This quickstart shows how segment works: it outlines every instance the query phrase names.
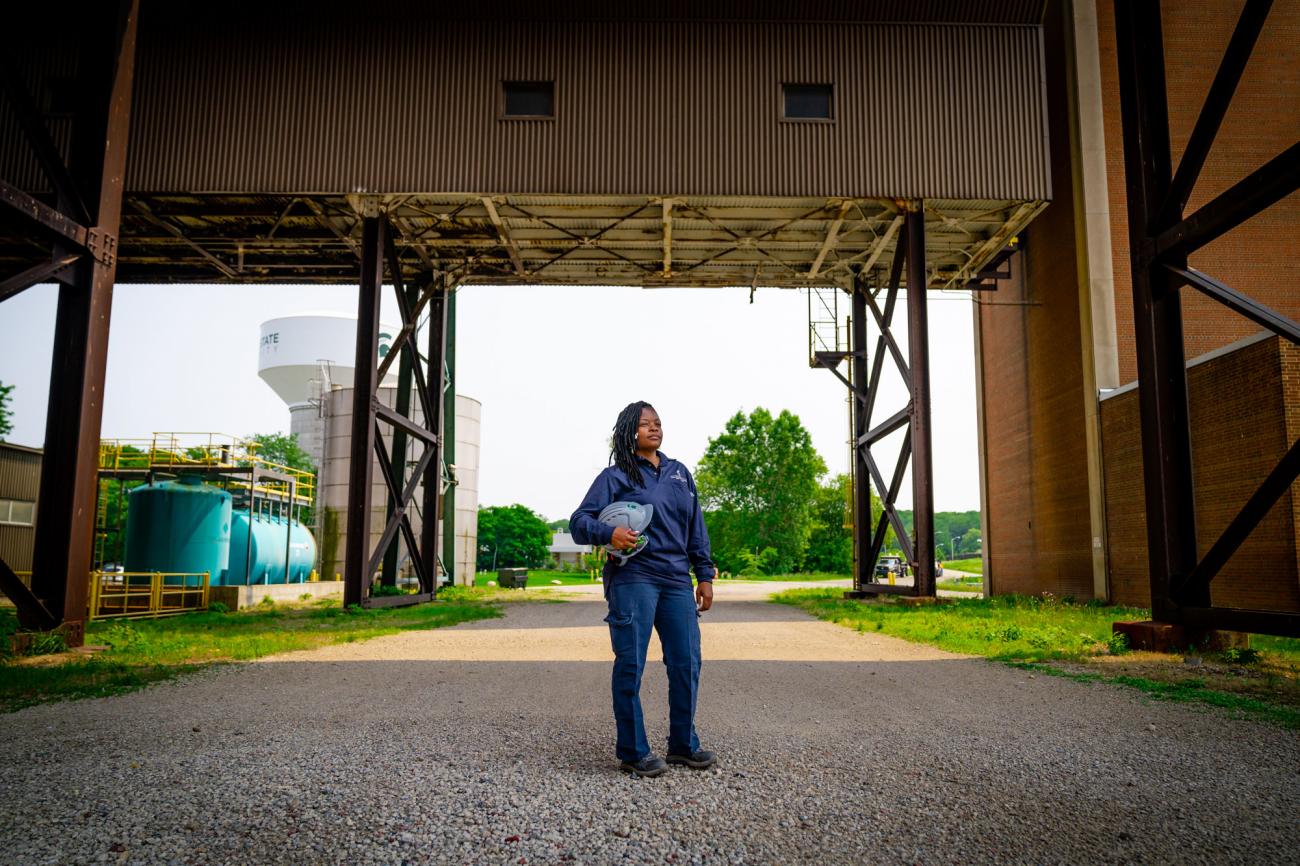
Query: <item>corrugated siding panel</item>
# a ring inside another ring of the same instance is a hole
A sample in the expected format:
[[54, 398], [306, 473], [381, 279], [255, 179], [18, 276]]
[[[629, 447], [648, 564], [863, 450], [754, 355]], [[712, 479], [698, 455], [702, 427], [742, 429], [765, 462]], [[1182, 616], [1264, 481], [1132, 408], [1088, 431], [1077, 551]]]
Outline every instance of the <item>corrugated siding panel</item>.
[[[1049, 199], [1041, 31], [1035, 26], [924, 24], [785, 23], [770, 21], [445, 21], [293, 16], [261, 21], [254, 29], [245, 18], [211, 11], [202, 19], [151, 5], [142, 16], [127, 185], [137, 192], [333, 193], [370, 192], [693, 195], [783, 197], [875, 196], [1010, 199]], [[553, 121], [501, 121], [497, 115], [501, 79], [555, 79], [558, 117]], [[831, 125], [780, 121], [782, 82], [834, 83], [836, 120]], [[28, 190], [46, 186], [0, 99], [0, 176]], [[970, 16], [1030, 15], [1032, 3], [1008, 13], [1014, 4], [976, 3]], [[941, 18], [942, 2], [915, 12]], [[826, 14], [845, 14], [841, 4], [828, 3]], [[24, 68], [51, 61], [34, 57]]]
[[0, 499], [12, 499], [36, 502], [38, 495], [42, 459], [40, 454], [14, 448], [0, 442]]
[[[166, 34], [144, 29], [127, 187], [138, 191], [253, 192], [452, 192], [778, 196], [916, 196], [953, 198], [1048, 199], [1041, 49], [1037, 27], [686, 22], [366, 22], [332, 20], [283, 30], [212, 26]], [[496, 118], [501, 79], [555, 79], [558, 117], [552, 121], [503, 121]], [[831, 124], [781, 122], [780, 84], [789, 81], [834, 83], [836, 120]]]
[[15, 571], [31, 571], [32, 555], [34, 547], [34, 527], [30, 527], [7, 525], [0, 525], [0, 558]]
[[[10, 499], [37, 502], [41, 467], [41, 455], [0, 443], [0, 499]], [[0, 557], [14, 570], [29, 571], [31, 566], [35, 527], [0, 524]]]

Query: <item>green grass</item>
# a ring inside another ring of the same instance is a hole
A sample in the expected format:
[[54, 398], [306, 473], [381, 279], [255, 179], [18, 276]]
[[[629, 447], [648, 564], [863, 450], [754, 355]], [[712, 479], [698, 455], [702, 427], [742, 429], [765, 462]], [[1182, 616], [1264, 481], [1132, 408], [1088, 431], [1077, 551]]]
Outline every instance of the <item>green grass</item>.
[[[207, 612], [155, 619], [93, 621], [87, 628], [86, 645], [108, 645], [110, 649], [87, 656], [13, 659], [0, 660], [0, 711], [9, 711], [51, 699], [95, 697], [126, 692], [215, 663], [249, 660], [272, 654], [360, 640], [411, 630], [431, 629], [501, 615], [497, 605], [490, 603], [496, 593], [461, 588], [441, 590], [437, 602], [401, 608], [343, 610], [335, 599], [289, 605], [257, 605], [245, 611], [226, 613]], [[0, 634], [14, 631], [13, 610], [0, 608]]]
[[727, 582], [734, 581], [758, 581], [765, 582], [788, 581], [819, 581], [842, 580], [850, 579], [850, 575], [845, 574], [814, 572], [812, 573], [793, 573], [770, 575], [737, 575], [723, 580]]
[[[559, 580], [561, 585], [590, 585], [599, 581], [593, 581], [587, 573], [564, 572], [558, 570], [538, 569], [529, 569], [528, 574], [527, 587], [533, 587], [554, 586], [552, 581]], [[475, 587], [487, 587], [489, 581], [497, 581], [497, 572], [477, 572], [475, 579]]]
[[991, 599], [960, 599], [948, 604], [914, 607], [888, 603], [870, 604], [844, 599], [840, 590], [811, 588], [785, 591], [773, 596], [773, 601], [798, 606], [820, 618], [861, 631], [878, 631], [905, 639], [934, 645], [950, 651], [1004, 660], [1076, 659], [1095, 654], [1109, 642], [1113, 620], [1146, 618], [1147, 612], [1139, 609], [1068, 604], [1029, 597], [997, 596]]
[[981, 558], [970, 558], [968, 559], [946, 560], [943, 563], [945, 569], [951, 569], [965, 572], [977, 575], [982, 575], [982, 567], [983, 563]]
[[979, 594], [983, 591], [983, 578], [975, 575], [974, 577], [950, 578], [940, 578], [935, 582], [938, 589], [956, 592], [971, 593]]
[[1117, 662], [1130, 657], [1111, 653], [1112, 622], [1149, 618], [1148, 610], [1095, 604], [1073, 604], [1050, 597], [999, 596], [989, 599], [960, 599], [938, 605], [918, 606], [845, 600], [836, 589], [798, 589], [776, 594], [771, 601], [797, 606], [820, 618], [862, 632], [878, 632], [952, 651], [1086, 681], [1101, 681], [1135, 688], [1156, 699], [1214, 705], [1294, 729], [1300, 729], [1300, 709], [1282, 702], [1288, 698], [1295, 704], [1297, 674], [1300, 670], [1300, 640], [1255, 636], [1251, 642], [1261, 658], [1251, 678], [1193, 675], [1194, 669], [1184, 670], [1178, 657], [1157, 657], [1150, 653], [1133, 666], [1139, 673], [1106, 670], [1106, 662]]
[[[541, 569], [529, 569], [527, 584], [528, 588], [553, 586], [552, 580], [559, 580], [561, 585], [590, 585], [600, 581], [592, 581], [587, 574]], [[725, 582], [744, 581], [814, 581], [847, 580], [850, 575], [829, 573], [799, 573], [793, 574], [736, 576], [725, 579]], [[478, 572], [475, 578], [475, 587], [486, 587], [489, 581], [497, 581], [496, 572]]]

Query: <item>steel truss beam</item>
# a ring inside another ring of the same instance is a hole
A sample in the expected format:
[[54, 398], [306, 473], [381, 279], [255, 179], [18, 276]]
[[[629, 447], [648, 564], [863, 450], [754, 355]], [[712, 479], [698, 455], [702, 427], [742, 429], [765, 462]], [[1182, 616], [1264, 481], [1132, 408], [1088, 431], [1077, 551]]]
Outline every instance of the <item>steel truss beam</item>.
[[[851, 346], [849, 352], [816, 352], [814, 361], [829, 370], [848, 386], [853, 398], [854, 459], [853, 464], [855, 565], [853, 597], [887, 593], [934, 597], [933, 492], [931, 461], [925, 254], [925, 214], [919, 202], [900, 219], [902, 235], [892, 261], [883, 310], [877, 300], [881, 289], [868, 288], [865, 275], [859, 275], [852, 290]], [[873, 578], [888, 528], [892, 528], [915, 576], [912, 586], [877, 585]], [[907, 405], [873, 427], [871, 422], [886, 354], [891, 358], [910, 395]], [[892, 475], [886, 481], [872, 448], [888, 435], [906, 428], [908, 432], [899, 450]], [[901, 351], [892, 331], [905, 262], [907, 266], [908, 358]], [[909, 463], [913, 469], [914, 537], [908, 534], [895, 504]], [[869, 480], [880, 494], [883, 512], [873, 525]], [[880, 331], [873, 353], [867, 347], [868, 311]], [[845, 358], [851, 361], [851, 378], [847, 378], [835, 368]]]
[[60, 154], [16, 71], [6, 65], [3, 84], [7, 99], [55, 194], [53, 207], [0, 180], [0, 208], [40, 239], [53, 244], [48, 260], [0, 283], [0, 301], [37, 282], [57, 277], [60, 281], [39, 499], [40, 515], [35, 532], [31, 588], [24, 586], [7, 564], [0, 560], [0, 589], [15, 602], [22, 625], [43, 630], [61, 628], [70, 647], [83, 644], [97, 492], [97, 462], [108, 336], [130, 112], [138, 8], [136, 0], [125, 0], [89, 8], [77, 22], [81, 45], [77, 65], [79, 99], [66, 163]]
[[[431, 302], [439, 307], [443, 284], [431, 274], [409, 287], [404, 282], [393, 230], [385, 213], [362, 217], [361, 261], [347, 514], [347, 541], [344, 566], [344, 602], [366, 606], [386, 606], [417, 603], [433, 598], [436, 591], [437, 538], [428, 527], [437, 517], [429, 508], [428, 483], [438, 490], [441, 402], [431, 396], [417, 342], [419, 311]], [[382, 365], [377, 358], [380, 299], [386, 270], [395, 290], [403, 325]], [[417, 594], [372, 599], [369, 594], [370, 581], [382, 569], [384, 582], [395, 586], [399, 533], [421, 588]], [[387, 493], [387, 518], [377, 546], [372, 551], [370, 541], [373, 469], [376, 462]], [[382, 405], [377, 396], [378, 386], [396, 354], [400, 359], [398, 399], [395, 409]], [[424, 530], [418, 541], [409, 517], [420, 483], [426, 484], [423, 514]], [[419, 441], [424, 448], [408, 477], [406, 470], [409, 440]], [[418, 398], [423, 425], [411, 417], [411, 390]], [[392, 428], [392, 453], [385, 443], [381, 423]], [[430, 345], [430, 355], [440, 360], [441, 348]]]
[[1294, 145], [1190, 216], [1182, 214], [1272, 4], [1250, 0], [1244, 8], [1176, 172], [1171, 159], [1159, 0], [1135, 0], [1115, 5], [1133, 284], [1153, 618], [1201, 629], [1226, 628], [1300, 636], [1300, 612], [1251, 611], [1214, 607], [1209, 585], [1273, 505], [1300, 477], [1300, 442], [1295, 442], [1203, 558], [1198, 555], [1180, 288], [1186, 284], [1289, 341], [1300, 344], [1300, 325], [1187, 265], [1186, 256], [1300, 188], [1300, 144]]

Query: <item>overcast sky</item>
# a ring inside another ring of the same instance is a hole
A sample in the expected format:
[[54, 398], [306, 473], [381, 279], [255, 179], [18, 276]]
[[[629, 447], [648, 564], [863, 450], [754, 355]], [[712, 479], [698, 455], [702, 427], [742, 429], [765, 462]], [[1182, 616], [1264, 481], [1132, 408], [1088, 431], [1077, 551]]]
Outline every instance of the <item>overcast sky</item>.
[[[665, 289], [469, 286], [460, 291], [458, 303], [458, 390], [483, 402], [479, 502], [490, 506], [520, 502], [550, 518], [567, 517], [607, 459], [608, 435], [619, 409], [635, 399], [654, 403], [664, 422], [664, 452], [694, 468], [709, 442], [737, 410], [788, 409], [800, 417], [832, 473], [848, 470], [846, 390], [830, 372], [807, 365], [807, 296], [795, 290], [759, 290], [750, 305], [748, 289]], [[115, 289], [103, 428], [104, 437], [135, 438], [157, 431], [212, 431], [240, 435], [289, 429], [286, 405], [257, 375], [259, 327], [268, 318], [329, 309], [356, 315], [355, 287], [201, 286], [120, 286]], [[939, 511], [979, 508], [971, 303], [965, 295], [933, 295], [930, 307], [936, 491]], [[43, 437], [57, 290], [42, 285], [0, 304], [0, 381], [14, 384], [15, 427], [8, 440], [40, 447]], [[874, 417], [883, 419], [906, 401], [900, 382], [888, 378]], [[399, 321], [395, 306], [385, 304], [384, 321]], [[902, 506], [911, 507], [906, 485]]]

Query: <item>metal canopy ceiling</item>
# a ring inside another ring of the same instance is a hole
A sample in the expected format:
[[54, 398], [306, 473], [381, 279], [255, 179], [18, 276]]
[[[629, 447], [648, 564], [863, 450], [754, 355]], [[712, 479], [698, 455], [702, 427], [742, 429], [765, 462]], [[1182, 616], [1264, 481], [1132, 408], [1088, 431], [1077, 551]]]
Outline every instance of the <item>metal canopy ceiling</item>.
[[[666, 286], [769, 286], [846, 285], [855, 271], [879, 274], [891, 259], [907, 202], [873, 199], [757, 199], [691, 197], [490, 195], [304, 196], [161, 194], [129, 196], [124, 207], [118, 282], [356, 283], [362, 214], [385, 209], [399, 233], [400, 259], [411, 277], [430, 268], [452, 273], [460, 282]], [[961, 288], [1043, 208], [1043, 201], [925, 200], [928, 274], [932, 288]], [[4, 260], [24, 258], [21, 250], [0, 250]]]

